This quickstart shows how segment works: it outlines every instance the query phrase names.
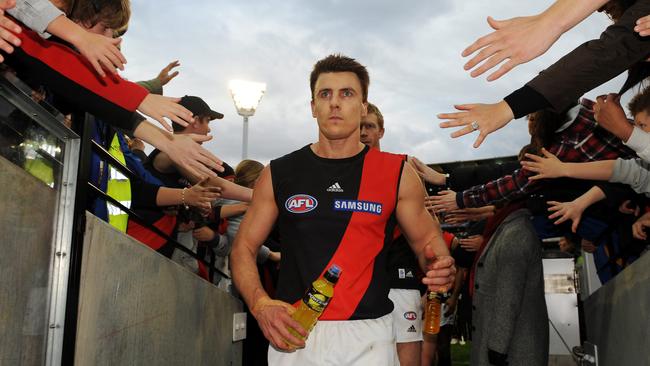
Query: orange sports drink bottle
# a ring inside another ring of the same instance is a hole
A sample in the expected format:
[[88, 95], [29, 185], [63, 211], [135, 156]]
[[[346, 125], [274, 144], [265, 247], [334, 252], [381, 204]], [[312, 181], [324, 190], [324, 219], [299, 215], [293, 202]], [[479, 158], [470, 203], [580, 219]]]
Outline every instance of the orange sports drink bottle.
[[[311, 287], [306, 293], [300, 302], [296, 310], [291, 317], [298, 322], [305, 330], [310, 331], [315, 325], [318, 319], [329, 303], [334, 294], [334, 286], [340, 277], [341, 269], [334, 263], [324, 275], [313, 282]], [[292, 329], [289, 329], [292, 334], [299, 338], [304, 338]]]
[[429, 291], [426, 296], [425, 314], [423, 326], [423, 332], [429, 334], [433, 335], [438, 334], [440, 329], [441, 313], [441, 298], [439, 294], [433, 291]]

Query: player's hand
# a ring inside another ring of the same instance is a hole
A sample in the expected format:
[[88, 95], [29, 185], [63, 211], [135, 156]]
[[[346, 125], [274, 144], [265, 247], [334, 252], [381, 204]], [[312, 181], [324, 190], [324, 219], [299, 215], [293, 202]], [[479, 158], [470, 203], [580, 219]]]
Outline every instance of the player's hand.
[[436, 256], [431, 246], [427, 244], [424, 249], [424, 254], [426, 262], [425, 266], [426, 270], [425, 276], [422, 280], [423, 284], [427, 285], [428, 290], [438, 292], [446, 292], [453, 287], [454, 280], [456, 272], [456, 268], [454, 264], [454, 259], [450, 256]]
[[258, 300], [251, 311], [253, 315], [256, 319], [264, 335], [274, 348], [284, 351], [294, 351], [296, 347], [301, 348], [305, 346], [304, 340], [300, 339], [289, 332], [289, 328], [293, 329], [304, 338], [308, 337], [308, 332], [295, 320], [290, 316], [295, 312], [295, 308], [289, 304], [278, 300], [274, 300], [267, 297], [263, 297]]

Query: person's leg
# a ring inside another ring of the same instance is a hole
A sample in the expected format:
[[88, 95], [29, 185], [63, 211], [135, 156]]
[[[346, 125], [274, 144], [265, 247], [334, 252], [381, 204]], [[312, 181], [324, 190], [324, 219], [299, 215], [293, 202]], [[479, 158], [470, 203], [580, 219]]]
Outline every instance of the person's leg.
[[420, 364], [420, 355], [422, 347], [422, 342], [420, 341], [415, 342], [397, 343], [397, 351], [400, 363], [400, 366], [416, 366]]
[[397, 352], [401, 366], [409, 366], [419, 364], [422, 341], [422, 311], [421, 298], [418, 290], [400, 289], [390, 289], [389, 296], [394, 305], [394, 309], [392, 313], [393, 324], [397, 346]]
[[431, 366], [435, 365], [436, 357], [436, 351], [437, 335], [423, 334], [423, 340], [421, 354], [421, 366]]

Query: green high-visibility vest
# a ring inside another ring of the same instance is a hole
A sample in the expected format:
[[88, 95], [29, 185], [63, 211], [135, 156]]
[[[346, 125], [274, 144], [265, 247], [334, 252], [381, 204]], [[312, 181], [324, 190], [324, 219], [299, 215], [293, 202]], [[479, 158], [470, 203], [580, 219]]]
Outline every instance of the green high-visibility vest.
[[[106, 194], [118, 201], [127, 208], [131, 208], [131, 187], [129, 179], [118, 170], [114, 168], [109, 164], [108, 168], [109, 172], [109, 178], [107, 184], [107, 189]], [[107, 208], [108, 212], [109, 224], [121, 231], [126, 232], [128, 221], [128, 214], [124, 212], [107, 201]], [[120, 146], [119, 140], [117, 134], [115, 134], [109, 148], [109, 153], [117, 160], [126, 166], [125, 158]]]

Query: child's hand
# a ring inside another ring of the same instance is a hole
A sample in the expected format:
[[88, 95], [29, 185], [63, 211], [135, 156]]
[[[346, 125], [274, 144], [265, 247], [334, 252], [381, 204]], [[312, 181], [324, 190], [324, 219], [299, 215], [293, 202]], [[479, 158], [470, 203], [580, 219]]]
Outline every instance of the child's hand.
[[581, 220], [582, 214], [585, 209], [577, 200], [573, 200], [575, 201], [567, 202], [549, 201], [546, 203], [550, 206], [547, 210], [553, 212], [552, 214], [547, 217], [550, 219], [557, 219], [553, 224], [558, 225], [568, 220], [572, 221], [571, 229], [573, 233], [576, 233], [579, 224]]
[[526, 153], [524, 156], [530, 160], [522, 160], [520, 163], [524, 169], [536, 173], [537, 175], [529, 177], [529, 180], [533, 180], [555, 178], [568, 176], [566, 165], [560, 161], [557, 157], [543, 148], [542, 149], [543, 157], [537, 155]]
[[98, 74], [103, 77], [105, 76], [105, 70], [115, 73], [116, 69], [124, 70], [125, 58], [118, 48], [121, 38], [111, 38], [90, 32], [84, 31], [77, 41], [72, 43], [84, 57], [86, 57]]

